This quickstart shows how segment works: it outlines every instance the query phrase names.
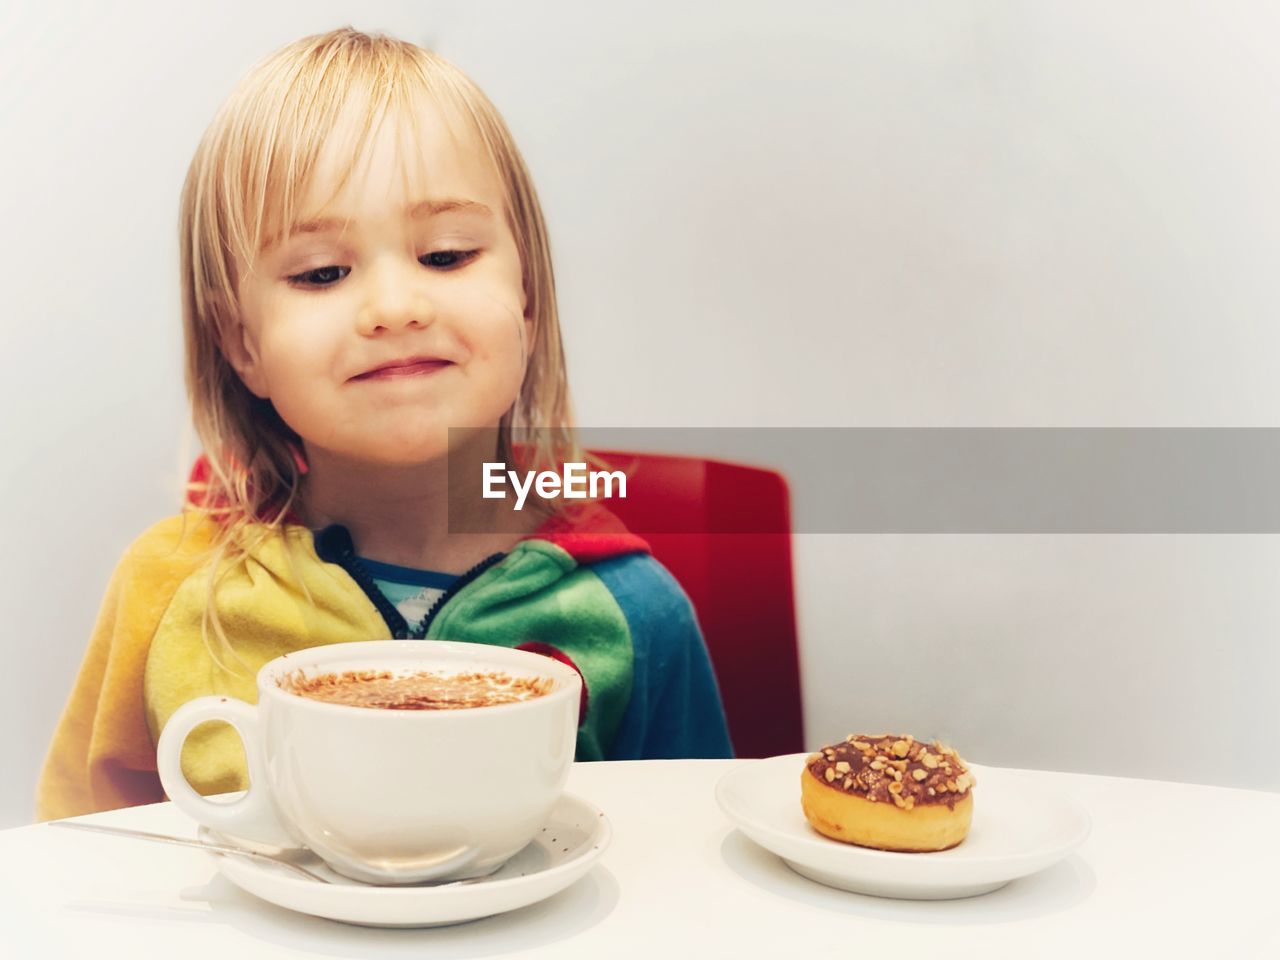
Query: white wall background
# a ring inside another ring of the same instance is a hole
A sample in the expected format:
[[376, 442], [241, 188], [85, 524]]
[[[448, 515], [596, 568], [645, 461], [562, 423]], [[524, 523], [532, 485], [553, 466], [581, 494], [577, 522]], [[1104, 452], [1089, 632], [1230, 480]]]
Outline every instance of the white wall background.
[[[175, 510], [184, 464], [176, 242], [177, 193], [198, 137], [234, 81], [255, 60], [294, 37], [348, 23], [429, 43], [472, 75], [504, 112], [535, 174], [553, 235], [570, 366], [582, 421], [590, 425], [1270, 426], [1280, 421], [1278, 90], [1280, 11], [1262, 2], [847, 2], [680, 4], [345, 2], [203, 4], [198, 17], [174, 4], [43, 4], [0, 5], [0, 276], [3, 280], [0, 493], [6, 548], [0, 556], [0, 828], [31, 820], [35, 778], [117, 555], [150, 522]], [[948, 736], [977, 761], [1276, 788], [1280, 544], [1274, 537], [805, 536], [796, 544], [809, 745], [861, 728], [897, 727]]]

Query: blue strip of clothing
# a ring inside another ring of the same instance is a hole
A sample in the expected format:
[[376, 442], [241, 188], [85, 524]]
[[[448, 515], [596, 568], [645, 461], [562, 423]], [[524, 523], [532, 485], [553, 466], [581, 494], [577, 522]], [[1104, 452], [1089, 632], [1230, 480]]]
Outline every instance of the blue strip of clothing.
[[458, 576], [430, 570], [424, 570], [396, 565], [359, 557], [360, 564], [370, 573], [379, 589], [396, 608], [409, 624], [419, 623], [431, 607], [457, 580]]
[[632, 695], [617, 736], [605, 759], [730, 758], [734, 755], [716, 678], [691, 602], [671, 574], [657, 560], [646, 554], [632, 554], [596, 562], [589, 567], [612, 593], [626, 619], [632, 637], [634, 664]]
[[359, 558], [361, 564], [377, 579], [405, 585], [411, 585], [446, 590], [458, 579], [457, 575], [452, 575], [430, 570], [424, 570], [391, 564], [364, 558]]

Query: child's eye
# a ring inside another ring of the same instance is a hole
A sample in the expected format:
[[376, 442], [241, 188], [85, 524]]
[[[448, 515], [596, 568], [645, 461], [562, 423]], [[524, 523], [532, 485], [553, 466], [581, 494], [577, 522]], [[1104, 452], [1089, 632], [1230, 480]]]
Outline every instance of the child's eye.
[[349, 267], [331, 265], [307, 271], [288, 277], [289, 281], [296, 285], [306, 287], [325, 287], [333, 285], [350, 271]]
[[[331, 265], [307, 271], [288, 277], [290, 283], [303, 288], [324, 288], [334, 285], [350, 273], [350, 267]], [[419, 258], [419, 262], [441, 271], [447, 271], [456, 269], [475, 257], [481, 251], [477, 250], [464, 251], [446, 250], [429, 253]]]
[[418, 258], [424, 265], [443, 270], [455, 269], [461, 266], [473, 258], [478, 254], [478, 250], [463, 251], [455, 250], [444, 250], [430, 253]]

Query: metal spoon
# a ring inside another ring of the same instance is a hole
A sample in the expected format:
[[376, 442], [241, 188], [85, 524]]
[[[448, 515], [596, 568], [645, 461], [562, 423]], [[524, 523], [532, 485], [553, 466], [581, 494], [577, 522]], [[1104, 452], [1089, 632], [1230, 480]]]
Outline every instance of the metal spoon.
[[[244, 857], [285, 867], [311, 880], [332, 885], [332, 880], [285, 859], [233, 846], [122, 828], [67, 821], [51, 821], [50, 826], [114, 835], [197, 848], [217, 853]], [[437, 883], [417, 884], [413, 886], [446, 886], [467, 884], [489, 879], [488, 877], [475, 878]], [[362, 884], [369, 886], [377, 886], [373, 884]]]
[[65, 821], [53, 821], [50, 826], [93, 832], [198, 848], [213, 852], [244, 857], [285, 867], [311, 880], [330, 884], [328, 879], [301, 866], [279, 858], [229, 845], [211, 843], [199, 840], [100, 825]]

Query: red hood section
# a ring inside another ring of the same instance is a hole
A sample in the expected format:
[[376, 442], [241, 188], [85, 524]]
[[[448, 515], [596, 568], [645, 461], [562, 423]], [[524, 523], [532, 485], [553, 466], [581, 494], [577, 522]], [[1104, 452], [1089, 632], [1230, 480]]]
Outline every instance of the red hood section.
[[[197, 458], [189, 474], [186, 499], [188, 504], [214, 511], [227, 506], [227, 499], [219, 497], [212, 499], [202, 487], [207, 484], [211, 476], [211, 468], [206, 456], [202, 453]], [[271, 504], [267, 504], [257, 519], [266, 522], [276, 511]], [[285, 523], [301, 525], [301, 520], [291, 509], [284, 518]], [[298, 461], [302, 473], [306, 473], [306, 465], [299, 456]], [[215, 513], [214, 520], [220, 520]]]
[[652, 552], [649, 543], [641, 537], [628, 531], [619, 518], [600, 503], [590, 502], [568, 508], [559, 515], [551, 518], [526, 539], [545, 540], [563, 549], [582, 565], [615, 556], [638, 552], [647, 553]]

